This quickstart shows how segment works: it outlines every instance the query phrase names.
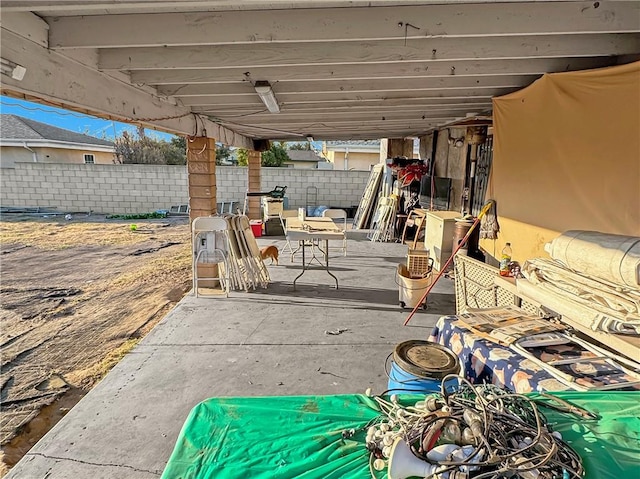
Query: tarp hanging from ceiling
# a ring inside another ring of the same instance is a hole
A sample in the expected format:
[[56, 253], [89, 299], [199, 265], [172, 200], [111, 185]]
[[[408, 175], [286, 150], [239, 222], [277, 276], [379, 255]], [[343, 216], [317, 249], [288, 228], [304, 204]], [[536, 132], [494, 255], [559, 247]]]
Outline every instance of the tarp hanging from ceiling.
[[516, 221], [559, 232], [574, 229], [590, 230], [618, 234], [640, 236], [640, 61], [625, 65], [587, 71], [547, 74], [525, 89], [493, 100], [494, 128], [494, 154], [488, 197], [497, 200], [499, 215]]

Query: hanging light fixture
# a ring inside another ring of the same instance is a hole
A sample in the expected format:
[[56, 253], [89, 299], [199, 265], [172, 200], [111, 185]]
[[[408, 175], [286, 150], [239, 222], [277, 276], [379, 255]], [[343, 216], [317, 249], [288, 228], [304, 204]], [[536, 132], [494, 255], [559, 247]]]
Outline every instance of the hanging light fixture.
[[267, 108], [269, 112], [274, 113], [279, 113], [280, 109], [276, 98], [269, 82], [267, 81], [256, 81], [254, 85], [255, 90], [258, 95]]
[[1, 73], [6, 75], [18, 81], [21, 81], [26, 73], [26, 68], [11, 61], [4, 58], [0, 58], [0, 69]]

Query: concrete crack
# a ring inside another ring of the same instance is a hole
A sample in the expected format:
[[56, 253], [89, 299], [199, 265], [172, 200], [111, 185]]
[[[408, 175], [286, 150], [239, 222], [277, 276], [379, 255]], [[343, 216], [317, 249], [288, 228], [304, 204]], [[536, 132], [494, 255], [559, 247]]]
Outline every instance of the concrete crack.
[[32, 452], [28, 452], [27, 455], [36, 456], [40, 456], [47, 459], [64, 460], [84, 464], [96, 466], [102, 466], [123, 468], [130, 469], [137, 472], [144, 472], [158, 476], [162, 475], [160, 471], [153, 471], [136, 468], [132, 466], [122, 464], [104, 463], [97, 463], [76, 459], [65, 457], [61, 457], [48, 455], [40, 453]]

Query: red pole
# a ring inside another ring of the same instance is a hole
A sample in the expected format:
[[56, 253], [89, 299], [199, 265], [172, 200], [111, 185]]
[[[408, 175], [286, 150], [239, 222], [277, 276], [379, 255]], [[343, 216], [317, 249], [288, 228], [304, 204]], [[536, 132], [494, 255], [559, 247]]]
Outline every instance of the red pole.
[[456, 254], [467, 242], [474, 229], [480, 222], [482, 218], [490, 208], [494, 201], [489, 201], [483, 208], [464, 237], [459, 243], [446, 262], [439, 273], [431, 284], [427, 289], [421, 299], [416, 305], [403, 324], [403, 327], [407, 325], [426, 298], [429, 293], [436, 283], [444, 273], [452, 261]]

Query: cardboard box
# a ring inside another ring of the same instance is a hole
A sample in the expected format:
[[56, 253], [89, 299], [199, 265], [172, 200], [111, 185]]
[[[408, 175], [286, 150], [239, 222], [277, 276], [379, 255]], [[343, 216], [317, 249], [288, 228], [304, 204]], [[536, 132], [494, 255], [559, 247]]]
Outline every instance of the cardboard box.
[[[218, 264], [212, 263], [198, 263], [197, 266], [198, 278], [213, 278], [218, 277], [219, 273]], [[198, 286], [201, 288], [220, 288], [220, 282], [217, 280], [206, 280], [200, 279], [198, 282]]]

